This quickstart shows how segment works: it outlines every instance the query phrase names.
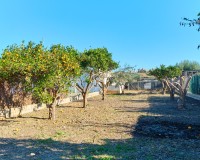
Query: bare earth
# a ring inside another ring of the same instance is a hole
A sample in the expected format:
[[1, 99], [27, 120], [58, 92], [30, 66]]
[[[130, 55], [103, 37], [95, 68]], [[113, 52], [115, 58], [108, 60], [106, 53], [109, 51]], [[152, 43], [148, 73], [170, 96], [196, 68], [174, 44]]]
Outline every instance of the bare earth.
[[123, 95], [108, 95], [105, 101], [102, 101], [100, 96], [89, 99], [89, 106], [85, 109], [81, 107], [83, 102], [75, 102], [67, 104], [64, 106], [57, 107], [57, 119], [55, 122], [47, 120], [48, 114], [48, 109], [24, 115], [20, 118], [12, 119], [0, 120], [0, 160], [48, 160], [71, 159], [101, 159], [107, 160], [116, 159], [158, 160], [185, 160], [200, 159], [200, 106], [198, 102], [188, 101], [186, 110], [177, 110], [175, 102], [169, 102], [169, 95], [164, 96], [159, 94], [154, 94], [147, 92], [130, 92]]

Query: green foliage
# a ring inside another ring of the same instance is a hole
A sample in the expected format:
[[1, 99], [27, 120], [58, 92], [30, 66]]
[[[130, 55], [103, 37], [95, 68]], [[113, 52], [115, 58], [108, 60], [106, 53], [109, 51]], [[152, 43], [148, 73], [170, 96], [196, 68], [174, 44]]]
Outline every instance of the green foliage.
[[[108, 52], [109, 51], [105, 48], [95, 48], [97, 49], [93, 49], [85, 50], [79, 57], [81, 69], [81, 82], [78, 82], [79, 86], [78, 89], [83, 88], [80, 90], [86, 92], [87, 88], [91, 88], [90, 87], [86, 87], [89, 85], [96, 79], [100, 72], [107, 72], [117, 68], [119, 64], [112, 60], [112, 54]], [[80, 83], [84, 85], [81, 86]]]
[[[198, 26], [197, 30], [199, 33], [200, 29], [200, 13], [198, 13], [197, 16], [197, 18], [191, 19], [187, 18], [183, 18], [183, 21], [181, 22], [180, 23], [181, 26], [187, 26], [191, 27], [194, 26]], [[199, 44], [197, 48], [198, 48], [199, 50], [200, 46]]]
[[149, 72], [150, 75], [155, 76], [158, 80], [162, 81], [161, 80], [168, 78], [173, 78], [181, 75], [181, 73], [182, 73], [180, 68], [176, 66], [170, 66], [166, 67], [165, 65], [160, 65], [159, 69], [158, 67], [154, 69], [151, 69]]
[[193, 61], [186, 60], [182, 61], [181, 62], [176, 64], [176, 66], [180, 68], [181, 70], [188, 71], [196, 70], [200, 70], [200, 63], [196, 62], [198, 61]]
[[87, 102], [86, 96], [87, 94], [93, 86], [93, 82], [98, 79], [99, 79], [101, 74], [104, 73], [105, 73], [117, 68], [119, 64], [112, 60], [112, 54], [108, 52], [109, 51], [105, 48], [95, 48], [97, 49], [93, 49], [85, 50], [79, 57], [81, 69], [81, 75], [78, 82], [76, 84], [77, 89], [82, 93], [83, 97], [83, 107], [85, 107]]
[[140, 75], [136, 73], [135, 74], [134, 67], [126, 66], [123, 68], [121, 68], [113, 73], [113, 82], [117, 83], [116, 84], [116, 86], [126, 85], [124, 84], [127, 82], [132, 82], [136, 80], [139, 80], [140, 79]]
[[85, 50], [81, 55], [81, 64], [82, 68], [92, 69], [95, 72], [99, 72], [99, 70], [103, 72], [104, 71], [110, 71], [117, 68], [119, 64], [112, 60], [112, 54], [108, 52], [109, 51], [105, 48], [95, 48], [97, 49], [93, 49]]
[[15, 85], [19, 85], [23, 88], [23, 92], [27, 92], [32, 93], [35, 99], [36, 99], [40, 102], [44, 102], [49, 104], [53, 102], [56, 96], [60, 93], [68, 92], [67, 91], [71, 83], [71, 80], [77, 76], [80, 73], [79, 68], [79, 64], [77, 60], [78, 52], [72, 47], [67, 47], [60, 45], [54, 45], [49, 49], [44, 47], [42, 43], [36, 44], [30, 41], [26, 46], [23, 42], [21, 45], [16, 45], [8, 46], [3, 52], [2, 56], [0, 60], [0, 81], [4, 82], [6, 81], [13, 86]]

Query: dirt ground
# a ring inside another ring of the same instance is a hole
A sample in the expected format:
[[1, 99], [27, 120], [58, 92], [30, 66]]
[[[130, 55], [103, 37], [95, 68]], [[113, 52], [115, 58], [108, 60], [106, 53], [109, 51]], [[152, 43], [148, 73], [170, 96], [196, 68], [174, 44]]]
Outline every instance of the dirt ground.
[[187, 108], [179, 111], [176, 107], [176, 102], [171, 102], [168, 95], [155, 94], [145, 91], [139, 91], [137, 92], [127, 92], [123, 95], [107, 95], [106, 99], [102, 101], [100, 96], [94, 97], [89, 99], [89, 105], [86, 109], [82, 108], [82, 102], [74, 102], [61, 106], [57, 107], [56, 112], [57, 121], [52, 121], [48, 120], [48, 109], [43, 110], [24, 115], [20, 118], [0, 120], [0, 160], [14, 160], [18, 159], [23, 160], [31, 159], [38, 160], [80, 159], [100, 159], [104, 160], [119, 159], [142, 160], [167, 159], [171, 160], [178, 159], [183, 160], [200, 159], [200, 107], [199, 103], [190, 99], [187, 104]]

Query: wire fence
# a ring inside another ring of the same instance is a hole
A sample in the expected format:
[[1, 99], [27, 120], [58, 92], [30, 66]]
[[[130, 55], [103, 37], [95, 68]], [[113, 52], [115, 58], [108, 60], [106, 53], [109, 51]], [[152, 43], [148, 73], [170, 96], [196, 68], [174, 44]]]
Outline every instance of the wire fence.
[[190, 83], [189, 91], [194, 94], [199, 94], [200, 96], [200, 74], [196, 75], [194, 75], [191, 80]]
[[156, 80], [149, 80], [147, 81], [140, 81], [136, 82], [128, 83], [124, 86], [127, 86], [124, 88], [131, 90], [135, 90], [142, 89], [140, 90], [149, 89], [151, 90], [158, 89], [162, 88], [162, 85], [160, 81]]

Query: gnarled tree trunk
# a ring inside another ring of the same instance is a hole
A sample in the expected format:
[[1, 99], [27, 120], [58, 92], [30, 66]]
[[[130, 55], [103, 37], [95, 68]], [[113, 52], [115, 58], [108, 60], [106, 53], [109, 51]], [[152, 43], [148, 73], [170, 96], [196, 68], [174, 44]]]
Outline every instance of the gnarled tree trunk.
[[166, 91], [166, 83], [163, 81], [161, 81], [162, 85], [162, 94], [165, 95]]
[[185, 108], [186, 104], [186, 98], [187, 92], [187, 88], [192, 77], [193, 76], [187, 76], [189, 77], [185, 76], [187, 77], [182, 76], [181, 78], [180, 76], [180, 83], [176, 83], [177, 87], [177, 88], [179, 91], [178, 107], [180, 109]]

